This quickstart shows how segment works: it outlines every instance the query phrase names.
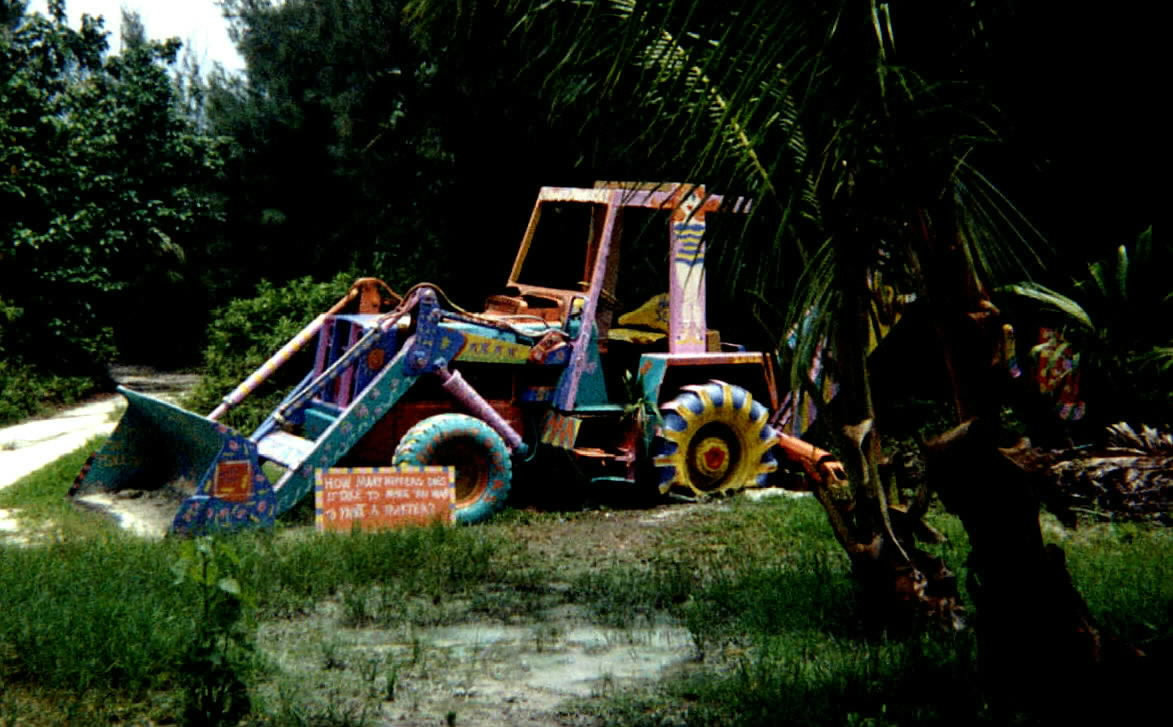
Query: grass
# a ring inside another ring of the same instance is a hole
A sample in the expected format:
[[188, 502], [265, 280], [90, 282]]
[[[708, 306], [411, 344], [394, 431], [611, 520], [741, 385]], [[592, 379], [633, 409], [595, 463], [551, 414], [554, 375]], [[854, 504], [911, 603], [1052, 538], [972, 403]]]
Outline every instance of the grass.
[[82, 447], [58, 459], [6, 488], [0, 490], [0, 509], [15, 511], [16, 518], [21, 522], [22, 528], [34, 540], [71, 540], [106, 537], [116, 533], [117, 529], [109, 519], [94, 512], [75, 507], [65, 496], [69, 486], [91, 452], [99, 448], [104, 441], [104, 437], [96, 437]]
[[[493, 621], [555, 631], [541, 614], [558, 605], [578, 607], [596, 624], [627, 629], [665, 623], [684, 625], [692, 637], [696, 660], [657, 682], [633, 688], [611, 688], [573, 708], [609, 725], [994, 724], [979, 694], [973, 635], [884, 635], [869, 630], [850, 578], [849, 565], [813, 500], [729, 501], [700, 509], [662, 529], [637, 556], [585, 568], [558, 555], [536, 557], [523, 542], [530, 529], [589, 520], [599, 513], [551, 514], [513, 512], [490, 524], [468, 528], [419, 528], [379, 534], [321, 535], [303, 528], [282, 528], [215, 541], [230, 554], [207, 584], [177, 583], [172, 566], [183, 557], [183, 541], [146, 542], [123, 535], [100, 518], [68, 506], [62, 496], [86, 452], [80, 451], [0, 492], [0, 508], [17, 508], [33, 523], [50, 523], [35, 547], [0, 546], [0, 590], [7, 606], [0, 611], [0, 724], [71, 725], [182, 720], [184, 676], [206, 602], [225, 577], [236, 579], [249, 607], [223, 627], [305, 641], [300, 651], [332, 685], [314, 695], [291, 687], [284, 667], [258, 656], [240, 670], [256, 693], [251, 724], [373, 724], [379, 705], [412, 693], [409, 684], [446, 669], [472, 668], [434, 654], [419, 635], [435, 625]], [[1173, 607], [1173, 538], [1167, 530], [1144, 525], [1094, 524], [1069, 533], [1047, 519], [1045, 531], [1067, 551], [1073, 577], [1099, 623], [1142, 645], [1168, 643]], [[938, 512], [932, 523], [951, 538], [940, 550], [964, 583], [965, 535], [954, 518]], [[397, 634], [399, 653], [367, 652], [344, 640], [373, 627]], [[338, 690], [344, 674], [362, 683], [358, 702]]]
[[1069, 571], [1097, 623], [1128, 641], [1142, 645], [1173, 640], [1173, 529], [1134, 523], [1109, 523], [1095, 522], [1083, 524], [1073, 532], [1053, 530], [1061, 535], [1054, 540], [1067, 552]]

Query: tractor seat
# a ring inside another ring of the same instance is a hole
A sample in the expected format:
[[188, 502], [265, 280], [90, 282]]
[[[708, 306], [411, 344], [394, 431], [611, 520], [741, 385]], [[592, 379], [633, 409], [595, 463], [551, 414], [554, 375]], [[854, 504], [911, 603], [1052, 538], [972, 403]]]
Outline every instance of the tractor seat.
[[[667, 335], [669, 331], [669, 297], [666, 292], [654, 296], [638, 308], [619, 317], [618, 322], [620, 327], [608, 329], [607, 340], [645, 346], [666, 347]], [[706, 333], [706, 350], [712, 352], [727, 350], [745, 350], [736, 344], [722, 344], [718, 331], [710, 329]]]
[[652, 297], [638, 308], [620, 316], [618, 322], [620, 327], [612, 328], [607, 332], [607, 340], [625, 342], [640, 345], [656, 345], [665, 341], [669, 330], [669, 301], [667, 292]]

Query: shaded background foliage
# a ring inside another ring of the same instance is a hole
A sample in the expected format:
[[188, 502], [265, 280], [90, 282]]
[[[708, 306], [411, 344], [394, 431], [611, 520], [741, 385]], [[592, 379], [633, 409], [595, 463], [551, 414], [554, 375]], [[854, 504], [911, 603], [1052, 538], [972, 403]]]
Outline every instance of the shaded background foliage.
[[190, 312], [174, 293], [185, 250], [199, 243], [190, 236], [205, 221], [216, 218], [205, 183], [220, 165], [213, 140], [194, 131], [179, 107], [167, 66], [174, 61], [180, 44], [146, 40], [141, 24], [129, 23], [124, 36], [126, 51], [109, 56], [101, 22], [88, 18], [78, 31], [64, 24], [64, 2], [51, 3], [52, 18], [22, 14], [23, 2], [4, 2], [0, 42], [0, 293], [12, 314], [0, 345], [34, 364], [84, 374], [113, 356], [119, 343], [137, 354], [133, 338], [116, 336], [116, 323], [128, 333], [153, 324], [161, 307], [181, 318]]
[[379, 275], [398, 288], [429, 278], [471, 308], [503, 280], [537, 185], [590, 183], [595, 179], [705, 179], [714, 190], [755, 195], [758, 214], [713, 250], [710, 297], [718, 324], [746, 342], [770, 348], [810, 301], [800, 296], [828, 258], [828, 239], [851, 237], [869, 263], [903, 245], [909, 211], [934, 205], [957, 170], [983, 170], [973, 195], [1005, 193], [1053, 246], [1032, 275], [1056, 287], [1151, 224], [1153, 194], [1145, 173], [1152, 125], [1147, 49], [1133, 32], [1145, 19], [1124, 6], [1085, 17], [1057, 3], [757, 2], [608, 0], [584, 3], [489, 0], [471, 3], [352, 0], [226, 0], [222, 3], [248, 67], [238, 76], [177, 61], [178, 43], [146, 41], [148, 30], [131, 22], [125, 52], [110, 55], [97, 20], [75, 30], [57, 18], [29, 15], [19, 0], [5, 0], [0, 38], [0, 196], [0, 352], [45, 370], [94, 371], [113, 358], [171, 364], [196, 360], [211, 313], [268, 280], [277, 285], [308, 275], [325, 282], [340, 272]]

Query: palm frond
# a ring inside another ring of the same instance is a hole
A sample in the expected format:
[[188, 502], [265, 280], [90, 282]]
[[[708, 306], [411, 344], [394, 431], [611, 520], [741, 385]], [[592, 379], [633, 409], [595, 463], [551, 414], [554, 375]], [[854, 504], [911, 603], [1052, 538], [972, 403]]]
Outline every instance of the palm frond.
[[1077, 323], [1089, 333], [1094, 333], [1096, 329], [1089, 314], [1081, 305], [1072, 299], [1039, 283], [1029, 282], [1006, 285], [999, 290], [1036, 301], [1053, 310], [1058, 311]]

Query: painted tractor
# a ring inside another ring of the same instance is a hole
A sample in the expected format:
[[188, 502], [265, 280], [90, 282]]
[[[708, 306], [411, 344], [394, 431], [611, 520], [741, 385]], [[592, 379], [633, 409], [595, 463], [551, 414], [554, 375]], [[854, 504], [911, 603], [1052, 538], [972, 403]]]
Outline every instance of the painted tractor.
[[[192, 533], [266, 525], [314, 491], [315, 470], [339, 466], [452, 465], [456, 470], [457, 522], [480, 522], [501, 508], [510, 490], [513, 465], [540, 447], [564, 450], [588, 477], [697, 497], [765, 484], [777, 467], [779, 454], [799, 462], [815, 477], [835, 466], [828, 454], [775, 430], [769, 413], [779, 406], [772, 365], [767, 355], [724, 342], [706, 325], [704, 265], [706, 218], [715, 213], [744, 213], [749, 206], [689, 185], [598, 184], [595, 188], [542, 188], [503, 293], [488, 297], [482, 312], [472, 313], [453, 305], [435, 285], [419, 284], [400, 297], [378, 279], [359, 279], [344, 298], [299, 333], [205, 417], [126, 389], [129, 407], [118, 428], [78, 476], [69, 495], [82, 500], [145, 492], [168, 503], [171, 532]], [[291, 360], [310, 369], [255, 432], [247, 436], [217, 421]], [[668, 280], [638, 269], [667, 254]], [[665, 221], [670, 245], [661, 246]], [[620, 315], [632, 302], [644, 304]]]

